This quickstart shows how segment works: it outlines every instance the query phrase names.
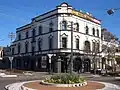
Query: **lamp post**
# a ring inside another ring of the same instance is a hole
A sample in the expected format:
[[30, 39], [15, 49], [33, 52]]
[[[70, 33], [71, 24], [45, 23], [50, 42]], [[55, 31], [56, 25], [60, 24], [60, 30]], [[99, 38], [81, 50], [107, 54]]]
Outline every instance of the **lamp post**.
[[[73, 23], [71, 20], [70, 24], [71, 23], [70, 27], [71, 29], [71, 49], [70, 62], [70, 66], [69, 64], [70, 70], [70, 74], [72, 74], [73, 68], [73, 25], [76, 25], [76, 23]], [[68, 27], [69, 27], [69, 26], [68, 25]]]
[[8, 34], [8, 36], [11, 40], [11, 45], [14, 38], [15, 38], [15, 34], [12, 32]]
[[73, 67], [73, 22], [71, 22], [71, 50], [70, 63], [70, 72], [72, 75]]
[[116, 10], [120, 10], [120, 8], [114, 8], [107, 10], [107, 13], [110, 15], [114, 14]]

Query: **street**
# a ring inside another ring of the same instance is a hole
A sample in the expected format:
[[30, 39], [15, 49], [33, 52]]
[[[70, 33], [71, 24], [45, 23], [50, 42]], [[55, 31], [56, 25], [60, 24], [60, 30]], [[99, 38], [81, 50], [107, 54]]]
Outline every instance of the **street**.
[[[46, 76], [45, 75], [40, 73], [41, 74], [37, 74], [33, 76], [20, 76], [17, 78], [0, 78], [0, 90], [5, 90], [4, 87], [5, 86], [12, 83], [25, 81], [34, 80], [39, 80], [45, 78], [42, 76]], [[107, 82], [115, 84], [120, 86], [120, 80], [115, 80], [114, 77], [109, 77], [111, 76], [107, 77], [101, 77], [103, 76], [99, 77], [87, 78], [86, 77], [87, 80], [96, 81]]]
[[88, 78], [88, 80], [98, 81], [111, 83], [114, 84], [119, 85], [120, 87], [120, 80], [115, 80], [115, 77], [109, 77], [111, 76], [105, 77], [106, 76], [102, 76], [100, 77]]
[[34, 75], [30, 76], [28, 76], [22, 75], [16, 78], [1, 78], [0, 76], [0, 90], [5, 90], [5, 88], [4, 87], [9, 84], [18, 82], [27, 81], [34, 80], [38, 80], [42, 79], [46, 76], [48, 75], [45, 73], [34, 73]]

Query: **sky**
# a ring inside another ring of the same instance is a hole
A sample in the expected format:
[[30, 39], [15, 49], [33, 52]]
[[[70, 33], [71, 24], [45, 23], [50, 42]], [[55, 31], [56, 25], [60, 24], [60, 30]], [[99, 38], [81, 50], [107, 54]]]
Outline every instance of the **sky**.
[[49, 11], [55, 9], [57, 5], [61, 4], [62, 2], [66, 2], [71, 5], [73, 5], [71, 6], [77, 10], [81, 10], [86, 12], [90, 12], [92, 15], [101, 20], [102, 20], [102, 26], [103, 28], [107, 28], [108, 30], [109, 31], [116, 35], [119, 39], [120, 37], [120, 30], [119, 32], [120, 26], [120, 10], [118, 10], [112, 15], [108, 15], [106, 11], [112, 8], [120, 8], [120, 0], [0, 0], [0, 31], [1, 29], [0, 38], [0, 46], [5, 46], [10, 45], [10, 38], [8, 36], [10, 32], [16, 33], [16, 28], [22, 26], [31, 22], [31, 18], [32, 18], [39, 15]]

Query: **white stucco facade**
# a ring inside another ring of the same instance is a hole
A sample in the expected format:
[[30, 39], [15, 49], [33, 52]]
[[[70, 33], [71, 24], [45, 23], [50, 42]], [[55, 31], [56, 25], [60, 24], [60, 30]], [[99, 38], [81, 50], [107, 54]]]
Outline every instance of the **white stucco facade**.
[[[14, 53], [16, 56], [18, 52], [17, 49], [18, 49], [17, 46], [19, 42], [21, 45], [21, 50], [20, 50], [22, 54], [25, 53], [25, 42], [28, 42], [29, 44], [28, 49], [29, 47], [28, 52], [31, 52], [32, 42], [31, 44], [32, 38], [32, 30], [35, 29], [35, 39], [36, 43], [35, 44], [35, 48], [36, 54], [39, 53], [38, 48], [37, 40], [42, 39], [42, 53], [48, 53], [49, 47], [48, 39], [49, 37], [53, 37], [53, 51], [54, 53], [59, 51], [55, 50], [54, 49], [58, 49], [62, 48], [61, 44], [63, 43], [60, 41], [62, 36], [65, 37], [67, 37], [67, 48], [71, 49], [71, 22], [75, 23], [73, 24], [78, 23], [79, 25], [79, 31], [76, 31], [76, 28], [74, 24], [73, 27], [73, 49], [76, 49], [75, 45], [76, 39], [77, 37], [80, 41], [79, 46], [80, 47], [79, 50], [76, 50], [73, 52], [79, 52], [80, 49], [81, 51], [84, 50], [84, 42], [89, 40], [91, 48], [90, 46], [91, 51], [92, 49], [92, 42], [94, 41], [100, 43], [101, 43], [101, 25], [79, 17], [80, 16], [76, 16], [73, 14], [72, 13], [73, 10], [71, 6], [67, 6], [69, 5], [64, 3], [62, 5], [57, 7], [55, 11], [54, 9], [53, 11], [41, 16], [34, 18], [30, 24], [19, 28], [17, 30], [16, 37], [17, 35], [16, 39], [13, 44], [17, 45], [15, 47]], [[67, 26], [66, 30], [62, 30], [62, 26], [61, 25], [62, 21], [66, 21], [68, 26]], [[53, 25], [53, 32], [49, 32], [49, 25], [52, 21]], [[42, 33], [40, 36], [39, 33], [39, 26], [42, 26]], [[88, 34], [85, 33], [85, 28], [87, 25], [89, 29]], [[95, 28], [95, 36], [93, 36], [92, 31], [93, 28]], [[99, 31], [99, 38], [97, 35], [97, 31], [96, 33], [97, 28]], [[26, 32], [28, 32], [28, 40], [26, 37]], [[21, 35], [21, 39], [19, 40], [18, 41], [19, 34]], [[70, 52], [70, 50], [65, 50], [65, 53], [66, 52]], [[61, 52], [64, 51], [64, 50], [61, 50]], [[87, 15], [86, 13], [85, 15]], [[101, 48], [100, 49], [101, 51]]]

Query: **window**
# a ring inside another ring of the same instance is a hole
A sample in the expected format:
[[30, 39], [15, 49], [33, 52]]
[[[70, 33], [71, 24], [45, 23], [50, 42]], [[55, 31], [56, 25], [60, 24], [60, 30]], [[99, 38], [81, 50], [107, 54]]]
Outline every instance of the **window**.
[[39, 26], [39, 35], [42, 34], [42, 28], [43, 30], [42, 26]]
[[52, 21], [49, 25], [49, 32], [52, 32], [53, 30], [53, 25]]
[[26, 38], [28, 38], [28, 30], [26, 33]]
[[99, 38], [99, 29], [97, 29], [97, 35]]
[[32, 34], [32, 42], [35, 42], [35, 29], [33, 29]]
[[32, 57], [34, 54], [34, 46], [32, 46]]
[[62, 30], [66, 30], [67, 28], [67, 22], [66, 21], [62, 21]]
[[85, 41], [85, 50], [86, 52], [90, 52], [90, 42], [89, 41]]
[[62, 48], [67, 48], [67, 38], [66, 37], [62, 37]]
[[14, 48], [12, 48], [12, 55], [14, 55]]
[[26, 42], [25, 45], [25, 53], [29, 52], [28, 51], [28, 42]]
[[18, 55], [20, 52], [21, 46], [19, 42], [18, 47]]
[[41, 51], [42, 45], [42, 40], [38, 40], [38, 50]]
[[52, 49], [53, 45], [53, 38], [51, 38], [53, 37], [49, 38], [49, 49]]
[[21, 40], [21, 34], [19, 32], [18, 39], [19, 40]]
[[93, 34], [95, 37], [95, 28], [91, 29], [93, 30]]
[[89, 29], [87, 25], [85, 29], [86, 29], [86, 34], [90, 33], [89, 32]]
[[80, 24], [76, 23], [76, 31], [79, 31], [79, 25]]
[[33, 38], [35, 35], [35, 29], [33, 29], [32, 34]]
[[28, 58], [27, 60], [24, 60], [24, 67], [27, 68], [28, 68], [29, 62]]
[[104, 40], [104, 36], [105, 35], [101, 34], [101, 39]]
[[92, 45], [92, 51], [95, 52], [95, 42], [93, 42]]
[[76, 49], [79, 49], [79, 39], [76, 39]]
[[96, 51], [99, 52], [99, 51], [100, 46], [98, 42], [97, 44]]

